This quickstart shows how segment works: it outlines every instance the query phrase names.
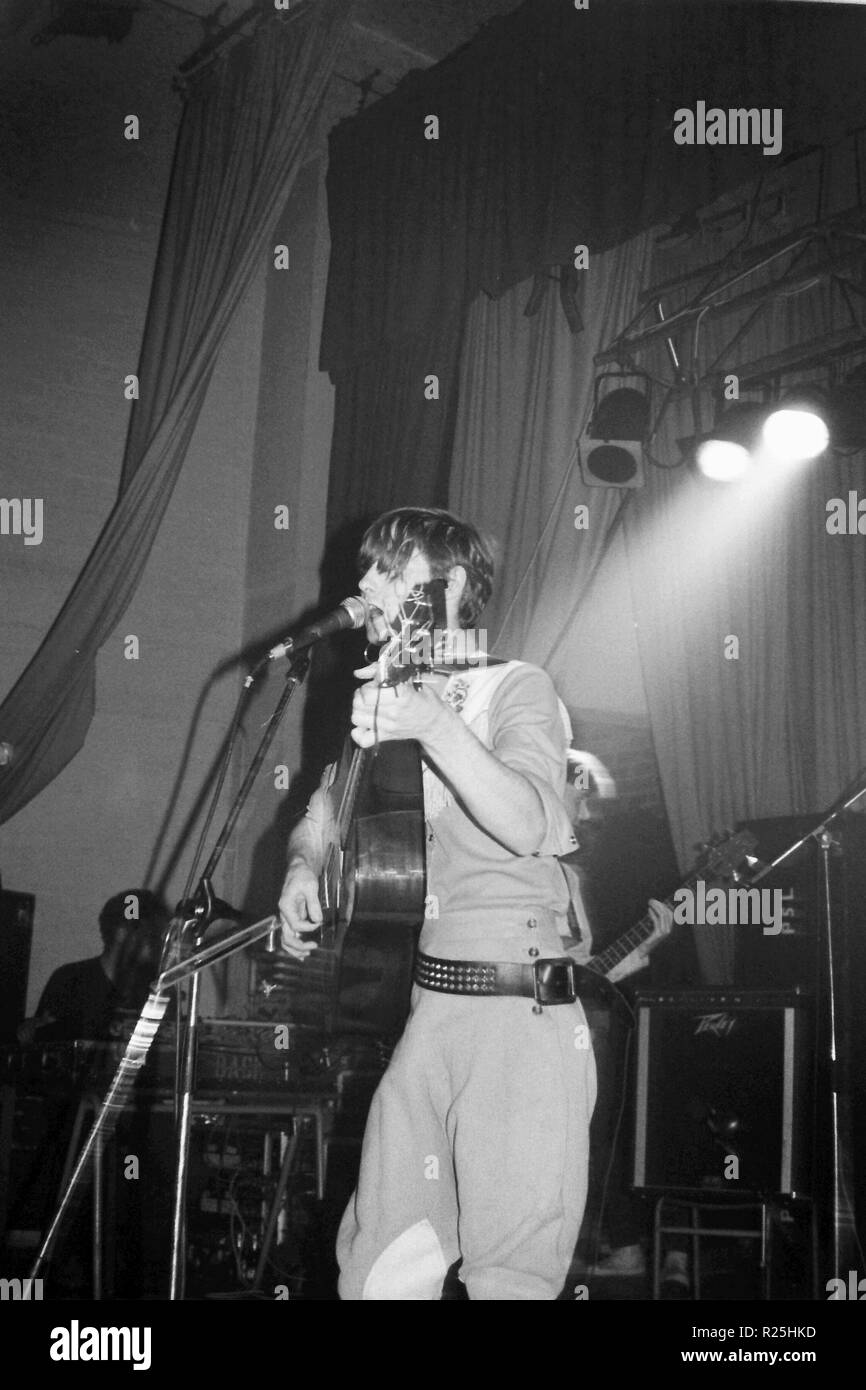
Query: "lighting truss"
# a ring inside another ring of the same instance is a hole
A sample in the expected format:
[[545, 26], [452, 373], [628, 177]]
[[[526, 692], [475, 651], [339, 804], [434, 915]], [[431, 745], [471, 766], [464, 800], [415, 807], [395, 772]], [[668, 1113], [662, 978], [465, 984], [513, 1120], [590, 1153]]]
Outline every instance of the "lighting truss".
[[[641, 295], [641, 307], [635, 319], [614, 341], [595, 356], [596, 366], [614, 363], [633, 368], [642, 353], [662, 339], [666, 340], [672, 371], [671, 387], [694, 388], [720, 381], [735, 370], [741, 387], [773, 376], [818, 366], [866, 348], [866, 316], [853, 297], [866, 298], [866, 292], [855, 273], [866, 265], [866, 219], [861, 208], [853, 209], [740, 255], [738, 267], [719, 283], [712, 283], [731, 266], [731, 257], [651, 288]], [[822, 280], [830, 280], [842, 290], [851, 324], [815, 340], [747, 361], [739, 354], [734, 364], [729, 354], [749, 333], [762, 311], [776, 300], [802, 292]], [[745, 310], [747, 315], [710, 363], [701, 362], [701, 326], [709, 320], [719, 320]], [[664, 315], [663, 302], [671, 291], [701, 274], [710, 284], [677, 311]], [[766, 284], [748, 287], [749, 277], [779, 264], [779, 272]], [[654, 314], [654, 322], [642, 322], [650, 311]]]

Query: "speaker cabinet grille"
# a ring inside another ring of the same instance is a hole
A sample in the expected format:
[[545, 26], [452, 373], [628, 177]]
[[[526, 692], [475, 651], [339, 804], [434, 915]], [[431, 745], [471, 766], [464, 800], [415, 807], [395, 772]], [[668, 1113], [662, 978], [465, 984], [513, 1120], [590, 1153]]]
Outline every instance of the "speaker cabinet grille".
[[808, 1195], [810, 1176], [806, 1117], [810, 1093], [811, 1023], [807, 1000], [797, 993], [727, 990], [638, 995], [637, 1079], [634, 1184], [639, 1188], [733, 1195]]

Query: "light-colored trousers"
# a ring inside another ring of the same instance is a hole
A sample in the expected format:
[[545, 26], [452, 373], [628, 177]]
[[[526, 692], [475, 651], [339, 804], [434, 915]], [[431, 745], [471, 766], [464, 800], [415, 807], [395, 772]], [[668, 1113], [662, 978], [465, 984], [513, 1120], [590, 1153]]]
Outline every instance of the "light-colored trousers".
[[472, 1300], [554, 1300], [563, 1288], [583, 1216], [587, 1188], [589, 1124], [595, 1099], [595, 1065], [581, 1004], [554, 1005], [535, 1015], [531, 999], [508, 997], [477, 998], [436, 993], [415, 987], [409, 1022], [372, 1102], [365, 1134], [358, 1185], [343, 1217], [337, 1243], [342, 1300], [439, 1300], [446, 1270], [462, 1256], [461, 1277]]

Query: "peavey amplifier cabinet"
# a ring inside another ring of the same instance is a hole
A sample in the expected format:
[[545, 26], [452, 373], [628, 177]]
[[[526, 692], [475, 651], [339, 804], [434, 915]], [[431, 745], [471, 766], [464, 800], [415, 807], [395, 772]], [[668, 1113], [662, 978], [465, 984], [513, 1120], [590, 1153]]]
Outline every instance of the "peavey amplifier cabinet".
[[812, 1021], [808, 998], [797, 992], [730, 990], [637, 994], [636, 1126], [635, 1131], [634, 1183], [635, 1187], [691, 1193], [807, 1196], [811, 1185], [811, 1153]]

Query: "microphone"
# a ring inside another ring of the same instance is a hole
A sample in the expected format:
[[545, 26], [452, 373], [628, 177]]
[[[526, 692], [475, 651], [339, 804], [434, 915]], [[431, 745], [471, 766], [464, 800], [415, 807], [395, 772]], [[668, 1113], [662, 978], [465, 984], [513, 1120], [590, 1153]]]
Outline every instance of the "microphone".
[[363, 599], [357, 596], [344, 599], [338, 607], [315, 623], [303, 629], [293, 636], [289, 636], [281, 643], [271, 649], [268, 654], [268, 660], [275, 660], [290, 655], [311, 645], [335, 632], [346, 629], [358, 629], [364, 626], [367, 616], [367, 605]]

